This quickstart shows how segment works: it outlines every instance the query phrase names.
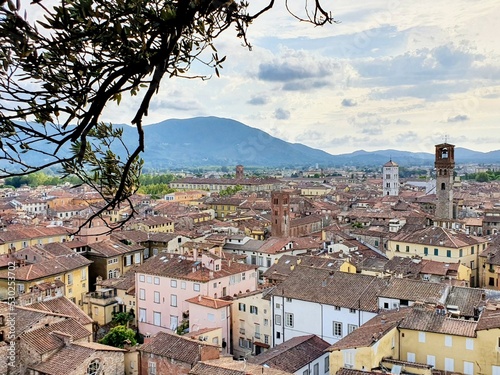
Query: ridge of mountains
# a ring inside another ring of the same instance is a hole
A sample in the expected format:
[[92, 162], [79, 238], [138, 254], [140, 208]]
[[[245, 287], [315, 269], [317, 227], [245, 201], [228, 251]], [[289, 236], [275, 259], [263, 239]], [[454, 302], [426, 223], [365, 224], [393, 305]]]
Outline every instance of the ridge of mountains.
[[[264, 167], [305, 167], [317, 164], [323, 167], [362, 166], [381, 166], [391, 159], [401, 166], [432, 166], [434, 162], [434, 153], [400, 151], [391, 149], [371, 152], [360, 150], [347, 154], [335, 155], [297, 143], [290, 143], [274, 137], [263, 131], [246, 125], [235, 120], [215, 117], [197, 117], [188, 119], [169, 119], [156, 124], [144, 126], [145, 140], [145, 151], [142, 156], [145, 162], [145, 167], [158, 170], [183, 167], [218, 166], [227, 166], [241, 164], [245, 166]], [[460, 164], [471, 163], [500, 163], [500, 150], [483, 153], [463, 148], [455, 147], [455, 161]], [[135, 144], [137, 135], [135, 128], [125, 125], [116, 125], [124, 128], [123, 138], [126, 143]]]
[[[247, 167], [274, 167], [305, 168], [317, 165], [321, 167], [380, 167], [391, 159], [402, 167], [434, 166], [434, 149], [429, 152], [410, 152], [391, 149], [369, 152], [361, 150], [346, 154], [335, 155], [298, 143], [290, 143], [272, 136], [265, 132], [231, 119], [215, 117], [197, 117], [188, 119], [168, 119], [156, 124], [144, 126], [145, 150], [141, 156], [144, 160], [144, 170], [149, 171], [162, 171], [175, 169], [214, 166], [229, 166], [241, 164]], [[457, 164], [475, 163], [480, 164], [500, 164], [500, 150], [483, 153], [463, 148], [455, 147], [455, 160]], [[114, 127], [123, 128], [122, 139], [129, 149], [134, 149], [137, 145], [137, 132], [135, 127], [114, 123]], [[48, 159], [54, 150], [54, 145], [37, 144], [46, 154], [40, 160], [40, 154], [28, 152], [22, 154], [23, 161], [34, 164], [39, 164], [41, 160]], [[113, 149], [121, 158], [125, 157], [123, 150]], [[61, 151], [64, 155], [68, 152], [69, 147], [65, 146]], [[5, 164], [5, 160], [0, 160], [0, 164]]]

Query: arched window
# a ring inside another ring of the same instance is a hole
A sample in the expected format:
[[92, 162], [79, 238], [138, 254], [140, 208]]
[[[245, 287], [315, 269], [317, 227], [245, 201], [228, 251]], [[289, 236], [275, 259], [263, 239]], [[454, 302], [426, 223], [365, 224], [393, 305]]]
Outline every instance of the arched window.
[[108, 273], [108, 279], [112, 279], [113, 277], [113, 272], [111, 269]]
[[446, 190], [446, 185], [447, 184], [443, 183], [441, 185], [441, 190]]
[[99, 359], [95, 359], [88, 365], [86, 374], [89, 375], [99, 375], [101, 372], [101, 365]]

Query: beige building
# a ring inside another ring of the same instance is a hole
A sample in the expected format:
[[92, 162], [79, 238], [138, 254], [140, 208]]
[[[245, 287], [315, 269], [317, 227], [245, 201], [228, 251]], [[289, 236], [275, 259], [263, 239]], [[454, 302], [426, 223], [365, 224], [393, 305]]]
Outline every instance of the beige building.
[[244, 294], [234, 297], [232, 308], [232, 340], [233, 356], [236, 358], [246, 358], [249, 354], [254, 355], [258, 355], [273, 346], [272, 317], [272, 311], [270, 298], [265, 298], [269, 289]]

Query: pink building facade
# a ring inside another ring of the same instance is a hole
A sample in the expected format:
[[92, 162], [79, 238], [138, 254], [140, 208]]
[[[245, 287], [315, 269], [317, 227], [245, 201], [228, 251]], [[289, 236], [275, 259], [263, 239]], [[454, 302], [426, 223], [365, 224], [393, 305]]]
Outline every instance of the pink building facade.
[[204, 254], [196, 260], [172, 254], [162, 254], [150, 258], [136, 270], [136, 314], [139, 332], [145, 335], [153, 335], [160, 331], [167, 332], [174, 332], [181, 323], [190, 317], [190, 304], [187, 300], [198, 296], [209, 297], [215, 299], [256, 290], [258, 281], [257, 279], [256, 266], [227, 261], [214, 256]]
[[187, 301], [189, 304], [189, 324], [190, 332], [195, 332], [198, 330], [213, 328], [221, 328], [221, 337], [217, 340], [222, 349], [222, 355], [231, 354], [231, 339], [230, 335], [231, 329], [231, 310], [232, 302], [208, 297], [204, 297], [200, 295], [200, 296], [192, 298]]

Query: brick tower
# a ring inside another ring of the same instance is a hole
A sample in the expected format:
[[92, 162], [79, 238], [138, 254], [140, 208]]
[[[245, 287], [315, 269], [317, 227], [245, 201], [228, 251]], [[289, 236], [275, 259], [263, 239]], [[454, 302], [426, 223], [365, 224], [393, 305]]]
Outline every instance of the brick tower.
[[238, 180], [242, 180], [244, 177], [244, 166], [242, 165], [237, 165], [235, 171], [235, 178]]
[[271, 235], [274, 237], [288, 237], [290, 234], [290, 193], [286, 191], [273, 191], [271, 194]]
[[435, 216], [440, 219], [453, 219], [453, 186], [455, 162], [454, 157], [454, 145], [446, 143], [439, 144], [435, 146], [435, 158], [436, 180], [436, 207]]

